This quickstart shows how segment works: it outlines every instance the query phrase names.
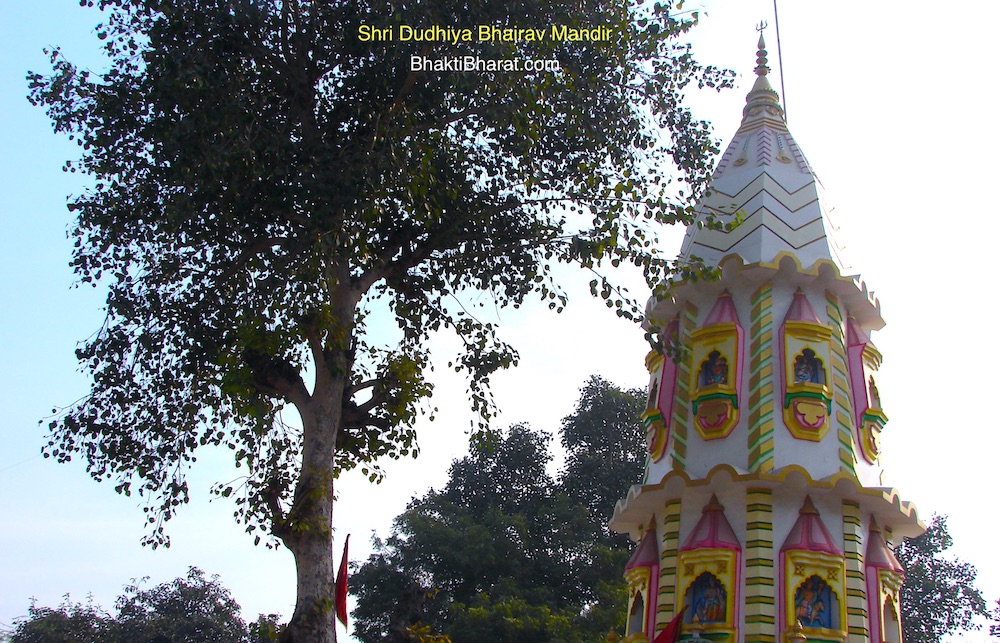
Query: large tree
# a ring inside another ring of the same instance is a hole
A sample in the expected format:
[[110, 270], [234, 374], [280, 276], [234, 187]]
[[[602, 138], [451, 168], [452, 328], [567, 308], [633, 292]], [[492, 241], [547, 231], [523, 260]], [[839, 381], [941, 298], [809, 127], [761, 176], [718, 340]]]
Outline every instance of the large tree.
[[945, 555], [954, 543], [948, 531], [946, 516], [934, 514], [925, 533], [918, 537], [902, 540], [895, 553], [906, 573], [901, 595], [903, 639], [908, 643], [939, 643], [947, 634], [981, 627], [975, 621], [976, 617], [988, 616], [987, 604], [981, 592], [975, 585], [977, 570], [972, 564]]
[[[493, 412], [488, 390], [490, 373], [517, 363], [517, 352], [496, 338], [494, 324], [463, 309], [460, 295], [470, 289], [488, 292], [499, 307], [536, 295], [561, 310], [564, 298], [551, 266], [564, 261], [597, 271], [600, 262], [636, 264], [654, 285], [674, 268], [657, 253], [656, 227], [690, 218], [689, 196], [704, 187], [713, 150], [706, 126], [681, 105], [684, 86], [727, 83], [725, 74], [699, 67], [678, 39], [695, 21], [664, 3], [633, 3], [623, 0], [312, 2], [301, 0], [98, 0], [107, 17], [98, 28], [110, 66], [101, 74], [80, 69], [54, 50], [52, 74], [29, 74], [30, 100], [46, 109], [57, 130], [80, 142], [81, 156], [65, 167], [91, 177], [90, 187], [69, 202], [76, 217], [73, 266], [81, 283], [107, 286], [106, 322], [77, 352], [93, 383], [86, 397], [55, 415], [45, 453], [61, 462], [82, 455], [93, 478], [115, 480], [119, 492], [145, 497], [152, 545], [166, 541], [163, 524], [188, 498], [185, 473], [199, 447], [226, 445], [249, 474], [242, 485], [217, 490], [237, 497], [243, 521], [289, 548], [297, 565], [297, 600], [287, 640], [333, 641], [332, 479], [358, 464], [376, 479], [375, 459], [414, 453], [414, 420], [429, 394], [427, 337], [442, 328], [456, 332], [465, 350], [450, 364], [468, 375], [471, 404], [485, 423]], [[412, 57], [453, 61], [465, 55], [485, 60], [555, 60], [546, 71], [412, 71]], [[368, 334], [369, 303], [385, 301], [399, 329], [398, 341]], [[542, 40], [479, 39], [478, 25], [541, 29]], [[622, 315], [633, 316], [629, 300], [601, 275], [591, 287]], [[458, 39], [404, 39], [405, 27], [457, 29]], [[285, 425], [279, 412], [293, 406], [301, 423]], [[363, 27], [378, 28], [383, 40], [365, 41]]]
[[567, 461], [557, 480], [545, 473], [551, 459], [547, 434], [521, 426], [511, 427], [506, 435], [475, 444], [470, 455], [453, 463], [446, 486], [413, 500], [405, 512], [396, 518], [393, 530], [351, 579], [359, 602], [354, 614], [356, 636], [369, 643], [419, 641], [418, 631], [441, 633], [456, 643], [522, 641], [563, 643], [604, 641], [609, 631], [624, 628], [627, 595], [622, 573], [632, 547], [627, 537], [612, 537], [606, 523], [614, 504], [642, 476], [644, 431], [639, 418], [645, 397], [638, 390], [624, 391], [595, 376], [585, 384], [575, 412], [564, 419], [560, 433]]

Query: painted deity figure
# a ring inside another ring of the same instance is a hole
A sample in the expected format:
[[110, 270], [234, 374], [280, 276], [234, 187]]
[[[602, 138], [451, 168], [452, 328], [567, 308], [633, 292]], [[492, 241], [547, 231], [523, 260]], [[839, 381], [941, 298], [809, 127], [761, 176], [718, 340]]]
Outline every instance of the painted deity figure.
[[823, 383], [821, 379], [822, 365], [819, 359], [815, 357], [815, 352], [807, 348], [795, 358], [794, 367], [794, 384], [809, 383]]
[[796, 618], [806, 627], [816, 627], [831, 628], [831, 614], [829, 608], [831, 590], [827, 584], [817, 576], [811, 576], [798, 588], [794, 597]]
[[691, 589], [692, 609], [692, 622], [695, 618], [699, 623], [707, 623], [726, 622], [726, 590], [724, 585], [712, 574], [705, 572], [696, 579]]
[[728, 384], [728, 364], [726, 358], [720, 355], [719, 351], [712, 351], [701, 367], [702, 385], [707, 386], [715, 384]]

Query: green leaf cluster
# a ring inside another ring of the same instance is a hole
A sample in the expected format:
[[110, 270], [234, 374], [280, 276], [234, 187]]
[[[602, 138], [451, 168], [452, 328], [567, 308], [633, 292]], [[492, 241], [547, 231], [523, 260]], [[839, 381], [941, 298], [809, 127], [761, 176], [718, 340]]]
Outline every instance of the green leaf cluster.
[[974, 566], [957, 558], [946, 556], [946, 552], [953, 546], [953, 540], [947, 529], [947, 516], [934, 515], [925, 533], [918, 537], [903, 540], [894, 552], [906, 573], [901, 592], [902, 626], [904, 640], [910, 643], [938, 643], [948, 634], [980, 628], [975, 618], [988, 615], [986, 602], [981, 592], [975, 585], [977, 572]]
[[276, 639], [280, 629], [276, 615], [261, 615], [250, 627], [241, 619], [239, 606], [217, 576], [206, 578], [201, 570], [191, 567], [186, 577], [145, 589], [141, 587], [143, 581], [132, 581], [116, 601], [116, 615], [108, 614], [89, 600], [85, 603], [72, 603], [67, 596], [60, 606], [53, 608], [38, 606], [33, 600], [26, 618], [17, 621], [9, 643], [261, 643]]
[[622, 575], [631, 547], [628, 537], [611, 534], [605, 524], [615, 502], [641, 477], [643, 462], [643, 433], [639, 418], [644, 398], [639, 390], [624, 391], [595, 376], [585, 384], [575, 412], [563, 420], [560, 435], [567, 459], [557, 479], [548, 474], [551, 462], [548, 434], [518, 424], [504, 433], [475, 443], [469, 456], [451, 464], [447, 485], [413, 500], [396, 520], [391, 535], [384, 541], [376, 539], [376, 552], [351, 576], [351, 588], [359, 596], [354, 616], [355, 635], [363, 641], [417, 641], [414, 631], [435, 632], [457, 643], [476, 641], [574, 642], [604, 641], [609, 631], [624, 628], [626, 591]]

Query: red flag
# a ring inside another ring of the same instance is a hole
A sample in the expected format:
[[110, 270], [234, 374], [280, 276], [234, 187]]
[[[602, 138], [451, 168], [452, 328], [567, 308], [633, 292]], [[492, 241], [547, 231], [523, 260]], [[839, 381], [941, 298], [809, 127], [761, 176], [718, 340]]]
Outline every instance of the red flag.
[[667, 626], [653, 639], [652, 643], [677, 643], [681, 632], [681, 623], [684, 613], [684, 606], [682, 605], [675, 616]]
[[345, 627], [347, 627], [347, 602], [348, 586], [347, 582], [348, 566], [348, 544], [350, 535], [348, 534], [345, 540], [342, 558], [336, 579], [335, 590], [335, 602], [336, 616]]

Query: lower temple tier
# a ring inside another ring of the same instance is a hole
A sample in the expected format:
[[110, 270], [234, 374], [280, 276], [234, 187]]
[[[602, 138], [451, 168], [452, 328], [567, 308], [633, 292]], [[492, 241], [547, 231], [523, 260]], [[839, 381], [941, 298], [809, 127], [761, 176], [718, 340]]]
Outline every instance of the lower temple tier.
[[721, 465], [703, 479], [691, 479], [683, 472], [673, 472], [657, 484], [637, 485], [617, 507], [611, 526], [636, 537], [640, 542], [626, 569], [630, 595], [626, 643], [650, 641], [680, 612], [681, 640], [758, 643], [789, 642], [901, 641], [899, 594], [904, 572], [889, 547], [895, 540], [923, 532], [914, 509], [891, 489], [862, 487], [847, 474], [813, 481], [803, 469], [793, 466], [766, 474], [743, 474]]

